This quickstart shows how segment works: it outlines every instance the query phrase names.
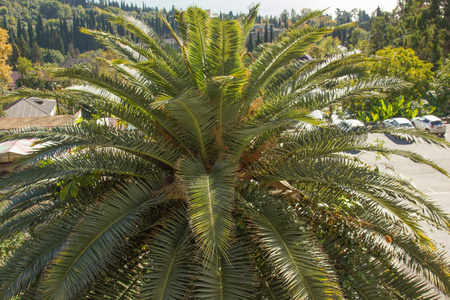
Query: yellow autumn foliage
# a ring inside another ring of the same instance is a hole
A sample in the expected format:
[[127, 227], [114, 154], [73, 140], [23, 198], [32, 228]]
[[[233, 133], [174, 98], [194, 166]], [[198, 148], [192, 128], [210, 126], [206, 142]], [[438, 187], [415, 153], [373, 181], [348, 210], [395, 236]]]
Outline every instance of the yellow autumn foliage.
[[7, 31], [4, 29], [0, 28], [0, 90], [4, 90], [8, 84], [10, 84], [12, 80], [10, 75], [11, 71], [11, 67], [5, 63], [7, 62], [8, 55], [10, 55], [12, 51], [12, 47], [11, 46], [8, 42], [8, 38], [9, 38]]

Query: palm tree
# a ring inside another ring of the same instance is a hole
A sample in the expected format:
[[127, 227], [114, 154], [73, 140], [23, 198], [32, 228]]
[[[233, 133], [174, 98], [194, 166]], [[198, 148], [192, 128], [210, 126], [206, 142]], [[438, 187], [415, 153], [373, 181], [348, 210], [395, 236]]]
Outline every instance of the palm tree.
[[[57, 76], [83, 80], [84, 84], [56, 92], [18, 91], [12, 96], [31, 95], [78, 101], [102, 113], [116, 116], [137, 129], [128, 130], [88, 121], [62, 127], [22, 129], [1, 134], [0, 141], [27, 138], [38, 138], [42, 148], [17, 162], [15, 171], [0, 180], [0, 189], [7, 189], [1, 201], [0, 236], [1, 242], [22, 234], [24, 240], [0, 268], [0, 299], [42, 299], [328, 299], [429, 299], [439, 297], [437, 293], [450, 294], [448, 263], [425, 234], [418, 221], [449, 231], [450, 220], [409, 182], [377, 170], [344, 153], [350, 149], [400, 155], [445, 171], [419, 155], [368, 144], [356, 132], [326, 126], [310, 128], [308, 112], [334, 104], [379, 94], [403, 86], [398, 80], [386, 78], [363, 79], [365, 58], [357, 54], [312, 61], [299, 59], [311, 45], [336, 28], [313, 28], [307, 22], [322, 12], [314, 11], [295, 24], [274, 42], [262, 44], [251, 53], [245, 51], [246, 40], [257, 16], [257, 6], [242, 21], [209, 18], [204, 10], [192, 7], [177, 14], [178, 29], [170, 28], [179, 46], [179, 51], [167, 45], [144, 23], [128, 16], [108, 14], [110, 21], [122, 26], [143, 42], [138, 44], [105, 32], [83, 30], [120, 56], [117, 60], [104, 61], [110, 71], [100, 74], [78, 67], [55, 71]], [[287, 130], [294, 125], [305, 127], [294, 134]], [[424, 135], [425, 140], [446, 145]]]

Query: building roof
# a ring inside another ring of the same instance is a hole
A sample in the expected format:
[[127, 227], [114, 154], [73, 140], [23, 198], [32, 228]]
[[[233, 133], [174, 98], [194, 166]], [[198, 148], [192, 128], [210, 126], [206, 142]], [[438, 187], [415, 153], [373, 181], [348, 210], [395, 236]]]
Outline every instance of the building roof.
[[40, 126], [45, 127], [53, 127], [57, 126], [70, 124], [74, 124], [79, 115], [79, 112], [74, 115], [65, 115], [43, 116], [30, 117], [18, 118], [0, 118], [0, 130], [7, 130], [23, 128], [30, 127], [36, 127]]
[[4, 110], [7, 118], [19, 118], [28, 117], [43, 116], [54, 115], [56, 106], [56, 100], [39, 98], [33, 97], [28, 98], [23, 98], [8, 104], [4, 105]]
[[35, 140], [33, 139], [23, 139], [21, 140], [8, 141], [6, 142], [0, 143], [0, 154], [12, 153], [14, 154], [25, 155], [30, 153], [31, 152], [31, 148]]

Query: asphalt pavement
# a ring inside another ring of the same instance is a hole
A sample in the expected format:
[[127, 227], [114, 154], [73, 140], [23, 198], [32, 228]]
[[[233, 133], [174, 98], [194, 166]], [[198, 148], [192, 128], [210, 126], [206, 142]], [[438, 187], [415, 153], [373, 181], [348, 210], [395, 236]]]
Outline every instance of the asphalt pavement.
[[[405, 158], [397, 156], [392, 156], [388, 159], [363, 152], [353, 155], [358, 155], [366, 162], [372, 164], [376, 164], [380, 170], [384, 170], [388, 172], [392, 172], [412, 181], [418, 189], [428, 196], [439, 206], [450, 215], [450, 178], [445, 176], [429, 166], [415, 163]], [[368, 142], [375, 143], [382, 143], [385, 147], [406, 150], [418, 153], [429, 158], [450, 173], [450, 149], [427, 144], [416, 144], [397, 139], [391, 136], [382, 134], [370, 134], [368, 138]], [[434, 239], [440, 247], [447, 251], [450, 260], [450, 235], [441, 231], [431, 231], [428, 227], [426, 230], [430, 238]], [[445, 137], [445, 140], [450, 142], [450, 126], [447, 125], [448, 132]]]

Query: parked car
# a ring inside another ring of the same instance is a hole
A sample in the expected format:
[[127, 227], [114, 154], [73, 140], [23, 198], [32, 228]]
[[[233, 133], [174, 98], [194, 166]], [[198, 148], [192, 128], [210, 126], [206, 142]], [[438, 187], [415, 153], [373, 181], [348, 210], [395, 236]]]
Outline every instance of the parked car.
[[364, 123], [356, 119], [348, 119], [346, 120], [342, 120], [336, 125], [344, 130], [352, 131], [359, 136], [363, 140], [367, 140], [368, 136], [365, 130], [365, 126]]
[[341, 120], [338, 124], [338, 126], [345, 128], [356, 130], [360, 129], [364, 129], [365, 127], [364, 123], [358, 120], [354, 119], [349, 119], [345, 120]]
[[299, 132], [304, 131], [309, 131], [318, 129], [318, 124], [323, 123], [323, 121], [327, 119], [328, 115], [325, 113], [319, 110], [315, 110], [311, 112], [308, 116], [316, 120], [317, 120], [316, 124], [312, 124], [307, 122], [303, 122], [303, 121], [298, 122], [287, 130], [287, 133]]
[[319, 110], [315, 110], [313, 111], [309, 114], [308, 115], [308, 116], [313, 118], [317, 120], [324, 120], [328, 119], [328, 115], [325, 113]]
[[404, 129], [409, 130], [414, 129], [414, 125], [408, 119], [404, 118], [392, 118], [383, 121], [384, 126], [388, 128]]
[[425, 115], [427, 116], [416, 117], [411, 120], [413, 124], [416, 128], [420, 130], [424, 130], [430, 133], [437, 134], [444, 136], [446, 132], [446, 126], [442, 121], [441, 119], [435, 116], [431, 115]]

